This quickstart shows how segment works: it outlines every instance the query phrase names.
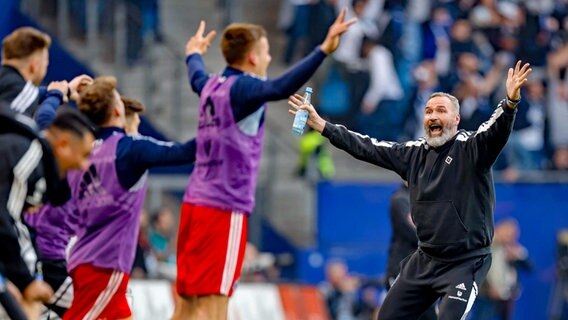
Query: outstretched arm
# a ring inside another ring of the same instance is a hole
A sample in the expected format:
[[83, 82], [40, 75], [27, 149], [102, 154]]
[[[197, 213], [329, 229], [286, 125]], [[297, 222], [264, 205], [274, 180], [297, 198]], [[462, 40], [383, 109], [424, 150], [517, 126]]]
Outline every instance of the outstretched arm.
[[117, 147], [117, 158], [116, 163], [119, 181], [124, 188], [128, 189], [133, 186], [146, 171], [154, 167], [182, 165], [194, 163], [196, 157], [197, 147], [196, 139], [192, 139], [182, 144], [168, 141], [160, 141], [150, 137], [144, 136], [129, 136], [121, 139]]
[[[244, 94], [231, 94], [233, 104], [239, 106], [239, 105], [246, 106], [247, 110], [243, 113], [249, 114], [255, 111], [264, 103], [268, 101], [275, 101], [284, 99], [294, 93], [303, 86], [316, 71], [326, 56], [334, 52], [339, 45], [341, 35], [346, 32], [351, 25], [356, 22], [356, 18], [345, 21], [346, 9], [343, 9], [336, 20], [330, 27], [327, 35], [322, 44], [309, 55], [290, 68], [282, 75], [274, 79], [270, 79], [265, 81], [253, 78], [245, 78], [236, 82], [234, 88], [235, 91], [243, 91]], [[246, 87], [246, 90], [240, 90], [239, 87]]]
[[526, 82], [532, 70], [529, 64], [524, 64], [521, 68], [521, 61], [517, 61], [515, 68], [509, 68], [506, 82], [507, 98], [501, 102], [489, 120], [482, 124], [475, 133], [472, 141], [475, 145], [474, 150], [474, 159], [476, 159], [479, 166], [486, 169], [491, 167], [506, 144], [513, 127], [517, 105], [519, 104], [521, 98], [520, 89]]
[[308, 112], [308, 117], [307, 124], [316, 131], [321, 133], [325, 137], [329, 139], [332, 144], [338, 148], [347, 152], [357, 159], [374, 164], [387, 169], [392, 170], [399, 174], [403, 179], [407, 180], [407, 172], [411, 154], [413, 149], [420, 146], [426, 142], [421, 142], [402, 144], [384, 141], [378, 141], [377, 139], [351, 131], [341, 125], [335, 125], [327, 122], [319, 116], [315, 109], [312, 105], [304, 105], [301, 96], [296, 94], [289, 99], [288, 103], [292, 108], [289, 112], [295, 116], [297, 110], [304, 110]]

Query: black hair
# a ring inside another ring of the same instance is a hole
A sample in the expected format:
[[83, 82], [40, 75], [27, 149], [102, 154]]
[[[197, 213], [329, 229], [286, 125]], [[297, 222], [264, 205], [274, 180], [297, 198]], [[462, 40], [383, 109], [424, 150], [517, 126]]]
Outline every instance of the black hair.
[[89, 119], [83, 114], [79, 111], [75, 109], [68, 106], [60, 106], [56, 115], [53, 121], [50, 126], [50, 128], [55, 128], [61, 130], [70, 132], [81, 138], [83, 138], [85, 134], [90, 133], [94, 135], [95, 133], [95, 129], [93, 125]]

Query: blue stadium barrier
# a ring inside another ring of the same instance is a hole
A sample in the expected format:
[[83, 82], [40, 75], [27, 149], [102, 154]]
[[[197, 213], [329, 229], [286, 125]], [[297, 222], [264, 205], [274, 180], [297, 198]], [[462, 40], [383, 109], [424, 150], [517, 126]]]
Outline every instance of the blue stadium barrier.
[[[371, 277], [380, 277], [385, 271], [387, 252], [391, 234], [391, 229], [388, 213], [389, 199], [393, 192], [398, 188], [398, 184], [386, 183], [321, 183], [318, 188], [318, 222], [317, 247], [297, 250], [297, 274], [300, 281], [307, 283], [318, 283], [324, 279], [324, 264], [326, 260], [334, 258], [346, 261], [352, 273], [361, 274]], [[516, 305], [516, 319], [546, 319], [548, 305], [555, 276], [556, 235], [559, 230], [568, 227], [568, 184], [496, 184], [497, 200], [494, 219], [498, 221], [512, 216], [519, 221], [521, 233], [519, 242], [527, 248], [535, 268], [531, 273], [521, 275], [522, 294]]]

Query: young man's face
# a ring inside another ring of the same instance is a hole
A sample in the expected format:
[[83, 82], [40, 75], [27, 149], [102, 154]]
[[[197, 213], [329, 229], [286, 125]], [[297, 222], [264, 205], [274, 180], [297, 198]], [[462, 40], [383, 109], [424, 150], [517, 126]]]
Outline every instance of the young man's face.
[[94, 140], [95, 139], [92, 133], [86, 133], [81, 137], [68, 131], [59, 131], [56, 136], [54, 145], [52, 147], [60, 169], [60, 174], [64, 175], [68, 170], [77, 169], [84, 170], [88, 169], [89, 163], [89, 158]]
[[266, 37], [261, 37], [259, 41], [257, 41], [253, 49], [252, 55], [254, 56], [255, 70], [257, 75], [264, 77], [267, 75], [267, 70], [272, 58], [269, 52], [269, 45], [268, 41]]
[[455, 108], [449, 98], [442, 96], [438, 96], [430, 99], [425, 106], [424, 121], [423, 123], [426, 139], [429, 145], [433, 147], [438, 147], [442, 145], [452, 138], [456, 134], [460, 116]]

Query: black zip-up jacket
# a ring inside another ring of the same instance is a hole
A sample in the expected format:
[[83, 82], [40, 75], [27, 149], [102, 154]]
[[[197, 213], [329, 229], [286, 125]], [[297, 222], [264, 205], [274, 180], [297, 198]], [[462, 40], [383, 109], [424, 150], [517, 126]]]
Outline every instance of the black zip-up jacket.
[[27, 264], [35, 260], [36, 254], [29, 231], [21, 219], [21, 214], [26, 208], [39, 205], [48, 199], [52, 199], [54, 204], [61, 203], [55, 200], [61, 191], [57, 167], [51, 148], [40, 134], [31, 118], [16, 113], [0, 103], [0, 243], [2, 247], [0, 251], [0, 273], [6, 277], [16, 285], [21, 292], [35, 279]]
[[419, 242], [419, 249], [436, 259], [449, 262], [489, 254], [494, 230], [493, 214], [495, 203], [494, 185], [491, 167], [506, 143], [511, 132], [515, 117], [516, 109], [509, 109], [503, 99], [488, 121], [482, 124], [477, 131], [467, 131], [461, 130], [448, 142], [437, 148], [430, 147], [424, 139], [402, 143], [397, 143], [381, 141], [350, 131], [343, 126], [327, 123], [322, 133], [335, 146], [346, 151], [356, 158], [394, 171], [409, 183], [412, 218], [416, 226]]
[[0, 101], [6, 102], [11, 109], [19, 113], [23, 113], [31, 118], [39, 106], [40, 94], [40, 90], [30, 81], [26, 81], [17, 69], [3, 64], [0, 68]]

